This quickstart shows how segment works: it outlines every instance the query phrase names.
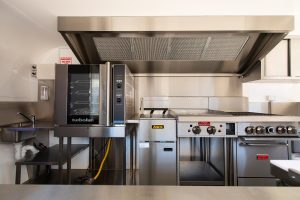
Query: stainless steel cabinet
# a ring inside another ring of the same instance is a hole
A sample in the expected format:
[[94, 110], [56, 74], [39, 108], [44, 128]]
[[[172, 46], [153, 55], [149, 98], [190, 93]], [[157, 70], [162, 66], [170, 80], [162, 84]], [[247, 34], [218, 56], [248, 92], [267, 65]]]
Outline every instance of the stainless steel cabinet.
[[283, 40], [268, 54], [267, 55], [264, 60], [264, 76], [267, 77], [287, 77], [289, 76], [288, 71], [288, 40]]
[[293, 82], [298, 83], [300, 80], [300, 38], [291, 38], [287, 39], [284, 39], [261, 60], [261, 63], [247, 78], [242, 81], [245, 82], [260, 80], [263, 82], [271, 82], [269, 83], [278, 82]]
[[291, 56], [290, 60], [291, 64], [291, 76], [295, 77], [300, 78], [300, 38], [291, 39], [290, 46]]
[[146, 143], [140, 143], [139, 154], [139, 185], [176, 185], [176, 142], [148, 142]]
[[140, 185], [176, 185], [177, 174], [176, 163], [177, 160], [176, 155], [176, 121], [174, 117], [162, 116], [151, 116], [143, 116], [140, 121], [138, 133], [138, 140], [139, 142], [138, 147], [139, 173], [138, 173]]

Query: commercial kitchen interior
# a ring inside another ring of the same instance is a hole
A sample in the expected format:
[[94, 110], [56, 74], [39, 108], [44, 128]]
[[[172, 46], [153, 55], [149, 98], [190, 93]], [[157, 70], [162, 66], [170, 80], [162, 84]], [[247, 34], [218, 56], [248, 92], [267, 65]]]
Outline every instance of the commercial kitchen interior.
[[182, 0], [136, 0], [36, 1], [0, 0], [0, 198], [1, 199], [116, 199], [257, 199], [300, 199], [300, 56], [300, 2], [296, 0], [230, 0], [224, 1]]

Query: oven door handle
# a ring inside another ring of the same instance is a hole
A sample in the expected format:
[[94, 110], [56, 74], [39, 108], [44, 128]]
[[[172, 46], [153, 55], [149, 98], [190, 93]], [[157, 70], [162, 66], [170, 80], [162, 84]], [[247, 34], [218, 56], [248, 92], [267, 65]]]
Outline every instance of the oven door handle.
[[273, 143], [251, 143], [244, 140], [242, 140], [239, 144], [239, 145], [244, 146], [260, 146], [258, 147], [267, 146], [288, 146], [288, 143], [283, 142]]

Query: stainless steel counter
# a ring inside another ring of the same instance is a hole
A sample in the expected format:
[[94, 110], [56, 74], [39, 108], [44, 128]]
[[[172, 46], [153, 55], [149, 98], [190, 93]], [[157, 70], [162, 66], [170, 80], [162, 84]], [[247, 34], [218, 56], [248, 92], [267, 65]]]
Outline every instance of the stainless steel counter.
[[0, 185], [0, 192], [1, 200], [39, 200], [58, 199], [62, 200], [66, 199], [83, 200], [92, 200], [97, 199], [112, 200], [116, 199], [121, 200], [150, 200], [148, 199], [157, 200], [184, 200], [205, 200], [252, 200], [271, 200], [294, 199], [300, 199], [300, 188], [293, 187], [212, 187], [170, 186], [92, 186], [70, 185], [71, 186], [63, 185], [49, 185], [45, 186], [39, 185]]
[[54, 128], [54, 122], [49, 121], [37, 121], [33, 126], [33, 124], [29, 122], [19, 123], [10, 124], [2, 126], [0, 128], [5, 128], [12, 131], [32, 131], [40, 129], [44, 129], [53, 130]]
[[30, 122], [17, 123], [0, 126], [0, 137], [2, 142], [6, 142], [15, 143], [29, 139], [34, 138], [38, 135], [36, 134], [41, 134], [41, 132], [47, 132], [54, 129], [54, 123], [52, 122], [41, 121], [37, 121], [34, 125]]

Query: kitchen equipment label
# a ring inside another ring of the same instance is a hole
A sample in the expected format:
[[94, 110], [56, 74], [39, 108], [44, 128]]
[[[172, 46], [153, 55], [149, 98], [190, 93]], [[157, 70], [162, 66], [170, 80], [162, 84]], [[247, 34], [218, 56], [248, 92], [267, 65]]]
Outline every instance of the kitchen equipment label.
[[152, 129], [164, 129], [164, 125], [152, 125]]
[[199, 124], [197, 125], [202, 126], [210, 126], [210, 122], [208, 121], [201, 121], [197, 123]]
[[269, 154], [257, 154], [256, 157], [257, 155], [257, 160], [268, 160], [269, 158]]

